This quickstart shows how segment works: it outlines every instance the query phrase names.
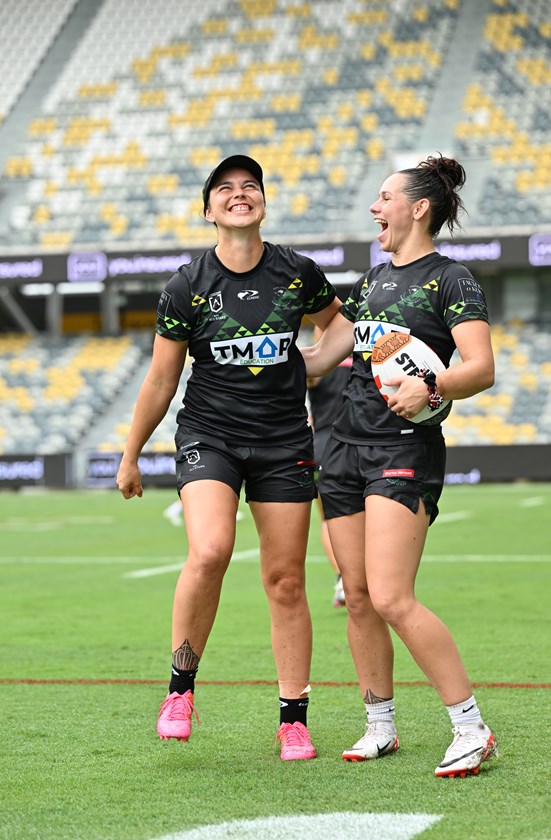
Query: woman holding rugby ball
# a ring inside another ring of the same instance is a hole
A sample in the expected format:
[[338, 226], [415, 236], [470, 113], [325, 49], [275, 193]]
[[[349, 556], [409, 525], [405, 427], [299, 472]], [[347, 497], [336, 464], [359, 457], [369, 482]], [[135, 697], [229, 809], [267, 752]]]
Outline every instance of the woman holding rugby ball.
[[[309, 378], [324, 375], [354, 350], [351, 375], [323, 459], [319, 488], [332, 544], [343, 579], [348, 611], [348, 638], [367, 714], [366, 732], [342, 757], [355, 762], [383, 756], [399, 749], [395, 720], [393, 680], [393, 647], [390, 628], [396, 632], [447, 707], [455, 737], [435, 772], [436, 776], [463, 776], [478, 773], [481, 763], [497, 753], [496, 738], [483, 721], [456, 644], [444, 623], [416, 599], [414, 586], [429, 525], [435, 520], [444, 479], [445, 447], [438, 411], [444, 400], [464, 399], [493, 386], [494, 362], [484, 293], [467, 268], [437, 253], [433, 240], [445, 224], [453, 234], [464, 206], [458, 193], [465, 181], [465, 170], [456, 160], [430, 156], [416, 167], [399, 171], [387, 178], [370, 210], [381, 229], [377, 238], [383, 251], [391, 254], [391, 260], [368, 271], [356, 284], [347, 300], [315, 346], [302, 349]], [[426, 368], [414, 376], [404, 375], [383, 384], [399, 386], [386, 402], [376, 386], [371, 367], [371, 356], [376, 339], [391, 332], [406, 333], [426, 343], [442, 361], [445, 369], [435, 375]], [[411, 422], [429, 404], [435, 415], [426, 423]], [[457, 348], [461, 362], [449, 368], [450, 359]]]

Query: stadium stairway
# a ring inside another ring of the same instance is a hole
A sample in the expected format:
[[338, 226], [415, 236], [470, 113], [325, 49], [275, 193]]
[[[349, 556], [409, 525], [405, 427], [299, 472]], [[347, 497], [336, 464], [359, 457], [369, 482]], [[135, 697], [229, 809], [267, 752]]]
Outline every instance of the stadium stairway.
[[493, 0], [477, 0], [477, 2], [465, 4], [459, 17], [453, 40], [450, 44], [445, 59], [445, 63], [419, 138], [420, 148], [445, 152], [454, 148], [454, 131], [457, 114], [461, 112], [462, 102], [478, 56], [480, 42], [483, 35], [487, 14], [493, 4]]
[[[29, 124], [34, 116], [40, 112], [43, 100], [63, 70], [71, 53], [75, 50], [93, 18], [103, 4], [103, 0], [79, 0], [27, 87], [16, 103], [4, 122], [0, 126], [0, 173], [3, 172], [8, 158], [24, 145]], [[8, 222], [13, 207], [19, 203], [26, 190], [26, 183], [2, 178], [2, 200], [0, 204], [0, 241], [3, 247], [10, 244]]]
[[[493, 0], [478, 0], [478, 2], [465, 4], [460, 15], [454, 38], [446, 55], [446, 61], [438, 86], [432, 99], [419, 141], [420, 150], [438, 151], [456, 153], [456, 141], [454, 135], [457, 116], [461, 111], [464, 96], [476, 64], [487, 16], [493, 6]], [[467, 173], [467, 180], [462, 193], [462, 199], [468, 212], [473, 210], [478, 206], [480, 193], [486, 178], [488, 169], [488, 160], [463, 160]], [[466, 229], [469, 225], [469, 216], [465, 216], [462, 223]]]
[[[474, 70], [488, 13], [493, 5], [493, 0], [480, 0], [476, 3], [465, 4], [459, 16], [453, 39], [449, 45], [442, 74], [432, 97], [427, 115], [414, 152], [399, 154], [392, 167], [401, 168], [415, 164], [427, 155], [439, 151], [443, 154], [454, 154], [456, 143], [454, 136], [457, 114], [461, 112], [464, 95]], [[375, 198], [382, 183], [389, 173], [389, 158], [384, 158], [379, 162], [371, 162], [365, 179], [360, 188], [352, 217], [355, 225], [359, 220], [359, 232], [365, 232], [366, 219], [370, 219], [369, 207]], [[467, 209], [477, 206], [479, 192], [487, 173], [488, 161], [469, 160], [466, 164], [468, 178], [462, 196]], [[464, 226], [468, 226], [468, 216], [464, 221]]]
[[148, 357], [142, 361], [110, 407], [90, 430], [88, 434], [79, 442], [78, 448], [74, 453], [74, 464], [76, 481], [79, 485], [84, 482], [86, 467], [86, 452], [95, 451], [99, 445], [108, 435], [113, 428], [125, 417], [132, 412], [139, 391], [150, 365], [150, 358]]

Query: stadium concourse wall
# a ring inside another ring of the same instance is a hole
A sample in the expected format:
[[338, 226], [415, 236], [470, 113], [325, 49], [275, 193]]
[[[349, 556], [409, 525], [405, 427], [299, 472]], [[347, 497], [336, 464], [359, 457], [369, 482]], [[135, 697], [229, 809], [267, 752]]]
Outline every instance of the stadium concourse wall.
[[[87, 452], [84, 459], [85, 469], [84, 475], [79, 475], [76, 466], [76, 459], [72, 453], [52, 455], [0, 455], [0, 490], [15, 490], [31, 487], [49, 489], [116, 489], [115, 479], [121, 456], [121, 452]], [[456, 446], [448, 448], [446, 484], [453, 485], [524, 481], [551, 481], [551, 445], [525, 445], [504, 446]], [[175, 464], [172, 452], [143, 453], [139, 461], [144, 487], [174, 487]]]
[[[86, 329], [113, 336], [129, 328], [150, 326], [160, 291], [179, 266], [190, 262], [205, 250], [190, 248], [128, 249], [124, 250], [77, 250], [63, 253], [43, 252], [16, 254], [0, 251], [0, 330], [13, 329], [14, 325], [26, 331], [46, 332], [54, 336]], [[501, 233], [436, 240], [435, 247], [443, 254], [464, 264], [480, 279], [485, 291], [492, 322], [514, 316], [542, 323], [551, 323], [551, 232]], [[378, 241], [325, 241], [287, 242], [316, 261], [338, 287], [350, 288], [361, 274], [390, 257], [380, 251]], [[517, 305], [520, 297], [523, 302], [520, 312]]]
[[[178, 266], [189, 262], [204, 250], [187, 249], [129, 250], [121, 251], [81, 250], [68, 253], [39, 252], [26, 254], [0, 253], [0, 331], [18, 328], [26, 332], [46, 332], [53, 335], [90, 329], [90, 324], [97, 324], [97, 331], [107, 335], [119, 334], [127, 328], [146, 326], [154, 317], [159, 293]], [[551, 236], [550, 232], [502, 233], [436, 241], [438, 251], [468, 266], [484, 287], [492, 324], [516, 318], [546, 329], [551, 325]], [[44, 487], [53, 488], [114, 488], [120, 453], [70, 452], [55, 455], [31, 454], [0, 455], [0, 488]], [[551, 481], [551, 445], [544, 444], [448, 447], [447, 482], [451, 484], [475, 484], [481, 482]], [[342, 298], [360, 274], [389, 257], [381, 253], [377, 241], [327, 241], [290, 244], [316, 261], [338, 288]], [[171, 452], [143, 454], [141, 463], [144, 485], [174, 487], [174, 464]]]

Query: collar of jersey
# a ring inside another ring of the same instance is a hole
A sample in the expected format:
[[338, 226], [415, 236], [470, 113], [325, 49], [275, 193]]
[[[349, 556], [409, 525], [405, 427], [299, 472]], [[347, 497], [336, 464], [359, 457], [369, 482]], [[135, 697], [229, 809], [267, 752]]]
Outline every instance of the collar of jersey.
[[210, 252], [211, 256], [219, 271], [231, 280], [246, 280], [255, 276], [263, 269], [267, 257], [268, 251], [267, 243], [264, 243], [264, 249], [260, 260], [254, 268], [245, 272], [234, 272], [225, 266], [217, 256], [214, 247]]

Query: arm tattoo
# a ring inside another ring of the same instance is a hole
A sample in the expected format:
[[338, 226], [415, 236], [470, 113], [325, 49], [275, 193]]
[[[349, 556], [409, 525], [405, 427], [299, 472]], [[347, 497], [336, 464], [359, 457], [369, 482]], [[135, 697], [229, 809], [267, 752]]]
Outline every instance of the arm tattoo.
[[189, 640], [186, 638], [179, 648], [172, 653], [172, 662], [174, 666], [180, 670], [192, 670], [197, 669], [201, 657], [196, 655], [192, 648]]
[[383, 698], [376, 695], [368, 688], [363, 699], [365, 703], [372, 704], [376, 704], [380, 703], [387, 702], [393, 698]]

